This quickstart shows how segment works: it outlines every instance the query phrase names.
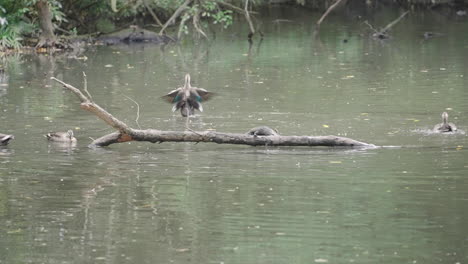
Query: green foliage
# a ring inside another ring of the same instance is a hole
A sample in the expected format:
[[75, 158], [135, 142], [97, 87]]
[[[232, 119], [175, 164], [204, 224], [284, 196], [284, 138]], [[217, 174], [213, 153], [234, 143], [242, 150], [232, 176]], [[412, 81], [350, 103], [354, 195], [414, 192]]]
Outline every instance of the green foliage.
[[226, 28], [232, 24], [233, 22], [232, 15], [232, 11], [230, 10], [225, 10], [223, 11], [219, 11], [211, 16], [214, 18], [213, 24], [221, 23], [219, 24], [221, 24]]
[[226, 28], [232, 24], [233, 20], [232, 13], [234, 13], [230, 10], [220, 10], [216, 2], [217, 1], [204, 1], [202, 5], [202, 17], [211, 17], [213, 20], [213, 24], [219, 24], [223, 25], [224, 28]]
[[22, 34], [30, 33], [33, 30], [34, 26], [23, 19], [23, 17], [29, 13], [29, 8], [18, 5], [18, 1], [11, 0], [11, 1], [4, 1], [0, 7], [0, 18], [2, 22], [0, 25], [0, 50], [3, 50], [9, 48], [17, 49], [21, 47]]
[[[92, 32], [108, 32], [121, 25], [126, 24], [130, 21], [138, 21], [138, 17], [148, 16], [147, 6], [153, 10], [164, 23], [186, 0], [58, 0], [46, 0], [50, 7], [54, 27], [63, 29], [74, 34]], [[39, 35], [39, 19], [36, 7], [37, 2], [43, 0], [1, 0], [0, 9], [0, 48], [17, 48], [21, 46], [20, 41], [26, 36]], [[229, 0], [201, 0], [191, 2], [189, 8], [183, 11], [176, 21], [179, 25], [179, 31], [187, 34], [192, 24], [202, 30], [210, 24], [220, 25], [225, 28], [233, 24], [233, 12], [220, 5], [219, 2]], [[237, 0], [228, 2], [243, 8], [244, 0]], [[258, 4], [264, 0], [250, 0], [251, 5]]]

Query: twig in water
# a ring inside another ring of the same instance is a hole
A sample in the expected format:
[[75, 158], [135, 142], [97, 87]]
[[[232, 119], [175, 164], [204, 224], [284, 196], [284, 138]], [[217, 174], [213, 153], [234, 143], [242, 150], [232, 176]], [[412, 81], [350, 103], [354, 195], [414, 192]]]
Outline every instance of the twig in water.
[[137, 106], [137, 116], [135, 120], [136, 123], [139, 128], [140, 130], [141, 128], [138, 121], [139, 120], [140, 112], [139, 104], [136, 101], [129, 97], [123, 94], [123, 96], [124, 96], [135, 103]]
[[374, 33], [378, 33], [380, 31], [378, 31], [369, 23], [368, 23], [367, 19], [365, 22], [364, 20], [364, 24], [368, 25], [370, 28], [370, 29], [374, 31]]
[[84, 83], [84, 90], [86, 94], [90, 101], [94, 101], [92, 99], [92, 97], [89, 92], [87, 86], [87, 77], [84, 71], [81, 73], [83, 73]]

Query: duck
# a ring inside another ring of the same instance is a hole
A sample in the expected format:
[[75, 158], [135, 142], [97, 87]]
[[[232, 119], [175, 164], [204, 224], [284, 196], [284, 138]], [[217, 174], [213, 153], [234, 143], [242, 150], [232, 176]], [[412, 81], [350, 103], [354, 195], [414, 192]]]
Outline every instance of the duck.
[[72, 143], [76, 143], [77, 141], [77, 140], [74, 136], [74, 134], [72, 130], [68, 130], [67, 132], [52, 132], [45, 135], [45, 136], [49, 141], [53, 142]]
[[438, 124], [434, 126], [433, 130], [436, 132], [443, 132], [441, 133], [449, 132], [453, 132], [457, 130], [457, 128], [453, 123], [449, 123], [448, 120], [448, 114], [447, 112], [443, 112], [441, 116], [442, 116], [442, 120], [443, 122]]
[[168, 102], [173, 104], [172, 111], [174, 112], [180, 110], [181, 115], [185, 118], [194, 114], [195, 109], [203, 112], [202, 102], [209, 100], [215, 94], [206, 90], [202, 88], [192, 87], [190, 81], [190, 74], [186, 74], [184, 86], [176, 89], [161, 97]]
[[0, 133], [0, 146], [6, 146], [9, 142], [9, 141], [14, 139], [14, 136], [12, 135], [4, 134]]

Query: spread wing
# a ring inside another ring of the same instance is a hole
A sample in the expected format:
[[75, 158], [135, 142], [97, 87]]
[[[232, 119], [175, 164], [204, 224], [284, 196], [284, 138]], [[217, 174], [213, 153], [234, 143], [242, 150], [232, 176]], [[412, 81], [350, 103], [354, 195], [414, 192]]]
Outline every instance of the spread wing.
[[199, 97], [195, 99], [199, 102], [204, 101], [206, 101], [210, 99], [214, 96], [216, 95], [216, 93], [210, 92], [202, 88], [195, 88], [194, 86], [194, 88], [196, 92]]
[[161, 98], [169, 103], [174, 103], [176, 102], [181, 99], [176, 97], [182, 89], [180, 88], [178, 88], [161, 97]]

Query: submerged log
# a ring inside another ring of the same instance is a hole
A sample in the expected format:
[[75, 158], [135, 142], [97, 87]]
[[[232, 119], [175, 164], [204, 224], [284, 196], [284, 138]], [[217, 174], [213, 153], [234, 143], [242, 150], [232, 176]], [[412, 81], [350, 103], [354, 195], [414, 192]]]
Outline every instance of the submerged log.
[[88, 147], [101, 147], [108, 146], [115, 143], [120, 143], [134, 141], [144, 141], [153, 143], [172, 142], [209, 142], [221, 144], [239, 144], [255, 146], [263, 145], [272, 146], [328, 146], [333, 147], [337, 146], [346, 147], [375, 147], [374, 145], [354, 140], [346, 137], [330, 136], [283, 136], [276, 133], [266, 136], [255, 133], [252, 134], [250, 129], [247, 133], [226, 133], [211, 131], [165, 131], [154, 129], [135, 129], [130, 127], [123, 122], [119, 120], [95, 103], [94, 102], [85, 88], [86, 95], [77, 88], [53, 77], [50, 78], [56, 81], [75, 94], [81, 102], [81, 108], [94, 114], [118, 131], [94, 140]]
[[132, 26], [113, 33], [103, 35], [96, 38], [96, 43], [100, 44], [101, 43], [107, 45], [113, 45], [123, 43], [132, 43], [136, 42], [137, 43], [142, 42], [146, 43], [149, 42], [159, 44], [164, 44], [174, 42], [174, 39], [166, 35], [160, 34], [147, 30], [140, 28], [137, 26]]

